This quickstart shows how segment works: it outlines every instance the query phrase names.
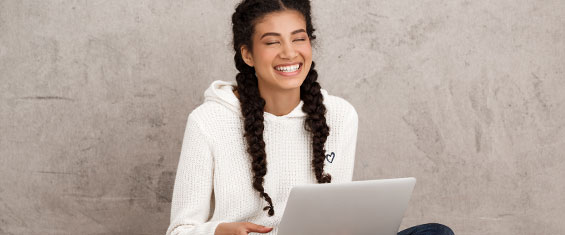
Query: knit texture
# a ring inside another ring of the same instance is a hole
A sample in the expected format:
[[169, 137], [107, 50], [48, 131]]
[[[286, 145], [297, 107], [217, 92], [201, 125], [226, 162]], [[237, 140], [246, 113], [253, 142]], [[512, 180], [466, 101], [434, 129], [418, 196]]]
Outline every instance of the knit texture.
[[[241, 113], [239, 101], [233, 92], [236, 82], [218, 80], [213, 82], [205, 92], [205, 102], [189, 113], [176, 175], [172, 200], [170, 225], [166, 234], [187, 235], [213, 235], [218, 224], [224, 222], [249, 222], [274, 228], [269, 234], [276, 234], [292, 187], [297, 185], [317, 183], [311, 163], [313, 154], [311, 134], [305, 130], [304, 125], [307, 114], [302, 111], [303, 100], [288, 115], [278, 116], [264, 112], [264, 137], [267, 160], [267, 173], [264, 178], [264, 190], [272, 198], [275, 214], [271, 218], [262, 208], [269, 205], [252, 186], [251, 158], [247, 152], [243, 126], [244, 119]], [[354, 107], [342, 98], [328, 94], [326, 90], [321, 90], [327, 111], [326, 121], [330, 129], [329, 135], [325, 144], [326, 156], [324, 171], [332, 175], [332, 183], [352, 181], [358, 126], [358, 116]]]

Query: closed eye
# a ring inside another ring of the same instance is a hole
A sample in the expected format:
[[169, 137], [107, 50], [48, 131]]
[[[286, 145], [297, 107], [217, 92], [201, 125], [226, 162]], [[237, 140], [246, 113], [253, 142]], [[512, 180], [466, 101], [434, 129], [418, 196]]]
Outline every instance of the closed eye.
[[[280, 42], [267, 42], [266, 45], [271, 45], [279, 43]], [[293, 41], [304, 41], [307, 39], [301, 38], [300, 39], [296, 39]]]

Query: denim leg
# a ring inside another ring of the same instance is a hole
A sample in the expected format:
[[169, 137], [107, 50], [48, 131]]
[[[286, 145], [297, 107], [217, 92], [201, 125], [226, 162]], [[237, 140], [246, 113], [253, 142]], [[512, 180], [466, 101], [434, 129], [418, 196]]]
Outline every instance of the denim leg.
[[398, 235], [454, 235], [454, 232], [447, 226], [441, 224], [435, 223], [427, 223], [429, 224], [424, 224], [412, 227], [404, 230], [398, 233]]

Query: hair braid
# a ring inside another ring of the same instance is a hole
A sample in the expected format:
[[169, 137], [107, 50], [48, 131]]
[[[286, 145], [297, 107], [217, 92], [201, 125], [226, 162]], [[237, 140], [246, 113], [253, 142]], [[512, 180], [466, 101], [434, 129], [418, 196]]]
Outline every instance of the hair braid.
[[301, 99], [305, 102], [301, 109], [308, 115], [305, 121], [305, 129], [312, 133], [313, 143], [313, 153], [312, 166], [318, 183], [331, 183], [331, 175], [327, 174], [324, 174], [325, 152], [324, 148], [330, 129], [326, 122], [325, 113], [326, 115], [326, 109], [323, 103], [323, 96], [321, 93], [321, 87], [317, 81], [318, 74], [314, 68], [316, 63], [312, 62], [312, 65], [308, 74], [300, 89], [300, 93]]
[[248, 144], [247, 151], [250, 155], [252, 159], [253, 182], [253, 186], [270, 205], [264, 208], [270, 216], [274, 215], [274, 210], [271, 198], [264, 190], [263, 184], [264, 178], [267, 172], [267, 163], [265, 149], [265, 144], [263, 139], [264, 121], [264, 111], [265, 101], [259, 94], [257, 79], [254, 74], [250, 70], [237, 74], [236, 79], [238, 84], [237, 89], [240, 96], [242, 112], [245, 119], [244, 122], [245, 137]]

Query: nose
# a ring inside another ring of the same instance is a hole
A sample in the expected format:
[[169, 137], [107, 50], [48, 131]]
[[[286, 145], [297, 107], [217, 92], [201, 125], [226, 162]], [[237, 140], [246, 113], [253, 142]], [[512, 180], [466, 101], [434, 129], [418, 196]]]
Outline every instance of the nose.
[[297, 52], [291, 43], [285, 43], [283, 46], [282, 50], [280, 54], [280, 57], [283, 59], [292, 59], [296, 57], [298, 53]]

